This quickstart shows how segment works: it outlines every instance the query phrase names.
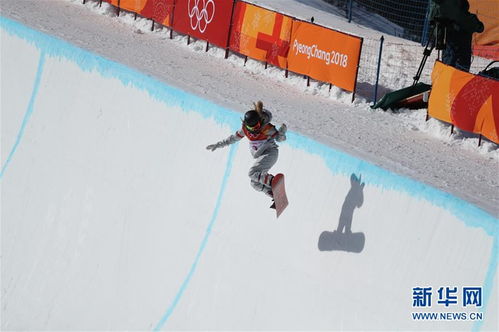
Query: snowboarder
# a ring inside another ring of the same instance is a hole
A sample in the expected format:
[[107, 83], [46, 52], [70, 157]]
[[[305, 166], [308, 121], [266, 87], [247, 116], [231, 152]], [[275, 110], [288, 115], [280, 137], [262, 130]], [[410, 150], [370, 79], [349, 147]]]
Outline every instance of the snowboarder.
[[250, 169], [248, 174], [250, 178], [252, 187], [257, 191], [261, 191], [273, 198], [272, 186], [272, 180], [274, 176], [268, 173], [270, 169], [276, 162], [278, 158], [278, 146], [275, 141], [280, 142], [285, 141], [287, 128], [283, 123], [278, 130], [271, 122], [272, 118], [271, 112], [263, 108], [263, 103], [259, 101], [253, 104], [255, 108], [246, 112], [242, 121], [242, 128], [226, 139], [207, 146], [208, 150], [214, 151], [218, 148], [224, 147], [234, 143], [240, 140], [246, 136], [249, 140], [250, 151], [255, 161], [254, 165]]

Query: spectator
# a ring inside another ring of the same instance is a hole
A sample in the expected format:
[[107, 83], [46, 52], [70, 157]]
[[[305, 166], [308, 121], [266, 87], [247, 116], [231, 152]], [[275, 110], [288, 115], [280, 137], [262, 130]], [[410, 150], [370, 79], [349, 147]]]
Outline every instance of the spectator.
[[[436, 27], [437, 50], [442, 37], [444, 38], [444, 50], [442, 58], [442, 62], [468, 72], [471, 64], [472, 46], [472, 35], [476, 32], [481, 33], [484, 29], [483, 23], [479, 21], [476, 15], [469, 12], [469, 4], [467, 0], [432, 0], [430, 10], [430, 20]], [[445, 27], [445, 36], [438, 33]]]

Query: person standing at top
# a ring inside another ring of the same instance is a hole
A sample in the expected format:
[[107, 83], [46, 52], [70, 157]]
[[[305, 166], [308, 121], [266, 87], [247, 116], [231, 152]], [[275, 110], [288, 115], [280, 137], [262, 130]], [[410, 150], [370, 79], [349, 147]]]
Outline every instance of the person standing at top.
[[442, 62], [455, 67], [460, 70], [469, 71], [471, 65], [472, 47], [472, 36], [475, 32], [480, 33], [484, 31], [484, 24], [478, 19], [476, 15], [469, 12], [469, 2], [466, 0], [431, 0], [430, 13], [430, 22], [437, 27], [437, 45], [443, 43], [444, 49], [442, 57]]

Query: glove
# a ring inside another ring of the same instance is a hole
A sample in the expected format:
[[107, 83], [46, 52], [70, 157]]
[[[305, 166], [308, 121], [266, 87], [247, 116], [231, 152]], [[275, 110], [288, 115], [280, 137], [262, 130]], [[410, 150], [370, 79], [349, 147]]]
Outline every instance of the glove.
[[222, 145], [219, 141], [218, 143], [209, 145], [205, 148], [208, 150], [214, 151], [219, 148], [223, 146]]
[[287, 128], [285, 124], [282, 124], [278, 131], [278, 136], [277, 134], [276, 140], [277, 142], [281, 142], [286, 140], [286, 136], [285, 133], [287, 132]]
[[218, 145], [216, 144], [213, 144], [209, 145], [205, 148], [208, 150], [215, 151], [218, 147]]

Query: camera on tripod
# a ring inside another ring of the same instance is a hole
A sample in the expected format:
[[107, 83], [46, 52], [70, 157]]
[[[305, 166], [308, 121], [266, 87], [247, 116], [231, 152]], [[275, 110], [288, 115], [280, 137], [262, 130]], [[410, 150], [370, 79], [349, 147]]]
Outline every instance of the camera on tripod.
[[446, 33], [447, 27], [451, 24], [451, 20], [446, 18], [440, 17], [435, 17], [430, 23], [430, 30], [431, 32], [429, 38], [430, 44], [437, 50], [441, 50], [445, 49], [446, 45]]
[[413, 78], [414, 79], [413, 84], [414, 86], [419, 80], [421, 75], [424, 68], [425, 64], [433, 49], [444, 50], [446, 47], [447, 39], [446, 41], [447, 32], [446, 34], [447, 28], [452, 22], [451, 20], [446, 18], [440, 17], [436, 17], [430, 21], [430, 33], [423, 52], [423, 58], [419, 66], [418, 70], [416, 74]]

